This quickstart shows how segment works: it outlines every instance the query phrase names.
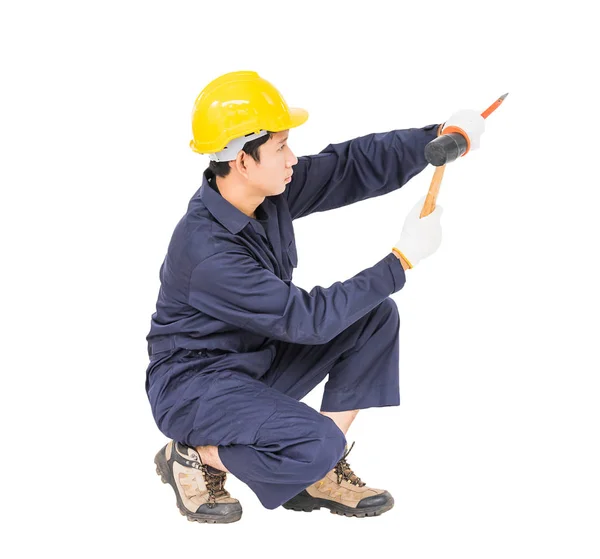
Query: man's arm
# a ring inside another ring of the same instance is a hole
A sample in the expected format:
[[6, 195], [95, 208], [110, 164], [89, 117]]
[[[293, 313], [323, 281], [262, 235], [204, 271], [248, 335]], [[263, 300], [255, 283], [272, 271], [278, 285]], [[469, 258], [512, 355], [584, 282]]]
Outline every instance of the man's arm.
[[292, 179], [283, 195], [287, 198], [292, 220], [314, 213], [345, 206], [360, 201], [383, 195], [398, 189], [427, 166], [424, 151], [426, 145], [438, 135], [438, 124], [423, 127], [370, 134], [337, 144], [331, 144], [318, 154], [299, 157]]
[[255, 333], [293, 343], [317, 345], [328, 342], [395, 292], [400, 290], [405, 282], [404, 268], [392, 252], [372, 267], [366, 269], [344, 282], [336, 282], [328, 288], [314, 287], [309, 293], [291, 283], [287, 283], [262, 266], [241, 247], [215, 254], [198, 264], [191, 275], [188, 303], [195, 308], [224, 322]]

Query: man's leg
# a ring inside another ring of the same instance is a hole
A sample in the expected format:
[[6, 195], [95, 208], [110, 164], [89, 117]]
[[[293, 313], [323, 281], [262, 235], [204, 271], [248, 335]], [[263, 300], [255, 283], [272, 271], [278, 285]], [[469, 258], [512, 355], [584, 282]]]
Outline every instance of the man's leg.
[[303, 398], [328, 376], [321, 405], [321, 413], [332, 419], [343, 432], [347, 431], [358, 410], [372, 407], [395, 406], [400, 404], [399, 385], [399, 313], [394, 299], [388, 298], [325, 345], [308, 345], [277, 342], [277, 353], [269, 371], [258, 380], [298, 400]]
[[[318, 474], [325, 467], [342, 466], [346, 432], [359, 409], [399, 404], [398, 377], [398, 313], [395, 301], [388, 299], [327, 344], [315, 346], [284, 344], [267, 374], [258, 381], [244, 374], [226, 371], [208, 375], [198, 375], [195, 360], [186, 364], [166, 364], [169, 375], [163, 379], [159, 373], [149, 387], [149, 395], [157, 425], [165, 435], [202, 452], [207, 458], [207, 464], [231, 473], [251, 487], [266, 508], [275, 508], [294, 495], [295, 487], [299, 491], [319, 479]], [[320, 414], [299, 401], [329, 374]], [[363, 487], [363, 496], [370, 492], [388, 493]], [[372, 514], [369, 509], [360, 513]]]
[[357, 410], [353, 410], [338, 412], [327, 412], [321, 411], [320, 413], [332, 419], [335, 423], [340, 429], [346, 435], [349, 428], [359, 411], [358, 408]]
[[[320, 414], [330, 418], [345, 436], [358, 411], [363, 408], [399, 405], [399, 313], [395, 302], [390, 297], [328, 343], [320, 345], [307, 345], [279, 343], [275, 360], [271, 368], [261, 381], [300, 400], [327, 376]], [[310, 511], [323, 506], [339, 514], [360, 517], [378, 515], [392, 508], [394, 502], [392, 497], [387, 491], [368, 487], [352, 470], [346, 460], [347, 450], [333, 469], [323, 478], [310, 486], [283, 505], [294, 510]]]
[[229, 472], [221, 461], [218, 451], [218, 447], [216, 446], [206, 445], [208, 446], [199, 446], [195, 447], [203, 463], [224, 472]]
[[[201, 458], [203, 463], [225, 472], [229, 472], [220, 459], [218, 448], [217, 446], [197, 446], [196, 449]], [[346, 435], [349, 428], [359, 411], [360, 410], [349, 410], [351, 411], [337, 412], [319, 412], [325, 416], [331, 418], [341, 431]]]
[[[148, 375], [147, 388], [153, 415], [161, 432], [171, 440], [155, 455], [156, 470], [163, 482], [170, 485], [175, 492], [177, 508], [190, 520], [213, 523], [226, 523], [238, 521], [243, 513], [239, 501], [231, 496], [225, 488], [226, 474], [213, 459], [213, 451], [216, 447], [208, 448], [208, 453], [198, 453], [195, 447], [201, 442], [190, 441], [189, 436], [194, 427], [199, 410], [203, 409], [203, 399], [210, 391], [213, 379], [211, 375], [198, 373], [198, 353], [188, 350], [179, 350], [167, 358], [159, 359]], [[220, 422], [216, 419], [215, 425], [218, 430]]]
[[[286, 502], [304, 488], [319, 479], [335, 466], [344, 452], [346, 440], [341, 430], [332, 421], [305, 404], [263, 384], [245, 373], [226, 370], [203, 375], [196, 372], [199, 366], [191, 361], [183, 372], [172, 366], [166, 369], [171, 378], [163, 381], [157, 376], [150, 387], [155, 418], [162, 433], [188, 448], [187, 455], [182, 455], [183, 465], [193, 467], [211, 466], [223, 472], [229, 472], [251, 488], [266, 508], [273, 509]], [[170, 447], [162, 452], [159, 462], [163, 470], [173, 461], [166, 463], [174, 453], [167, 455]], [[178, 472], [174, 470], [163, 478], [174, 481]], [[181, 483], [189, 484], [192, 480], [186, 473], [181, 476]], [[181, 495], [187, 487], [177, 487]], [[194, 485], [188, 493], [195, 494], [196, 490]], [[176, 378], [172, 378], [174, 369], [178, 374]]]

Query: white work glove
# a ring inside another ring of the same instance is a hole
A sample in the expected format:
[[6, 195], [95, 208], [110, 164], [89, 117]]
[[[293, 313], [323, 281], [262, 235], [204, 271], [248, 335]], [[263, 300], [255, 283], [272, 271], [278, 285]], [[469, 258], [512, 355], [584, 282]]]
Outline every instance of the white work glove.
[[441, 206], [437, 205], [433, 212], [427, 216], [420, 218], [419, 216], [423, 207], [426, 197], [422, 197], [408, 214], [405, 220], [400, 239], [397, 242], [394, 247], [408, 262], [411, 268], [415, 266], [419, 261], [431, 255], [439, 248], [442, 238], [442, 233], [440, 220], [443, 210]]
[[[455, 132], [466, 134], [470, 145], [469, 151], [479, 149], [481, 137], [485, 130], [485, 120], [478, 111], [470, 110], [461, 110], [452, 114], [448, 120], [444, 124], [442, 130], [442, 135], [446, 133]], [[452, 130], [453, 126], [457, 129]]]

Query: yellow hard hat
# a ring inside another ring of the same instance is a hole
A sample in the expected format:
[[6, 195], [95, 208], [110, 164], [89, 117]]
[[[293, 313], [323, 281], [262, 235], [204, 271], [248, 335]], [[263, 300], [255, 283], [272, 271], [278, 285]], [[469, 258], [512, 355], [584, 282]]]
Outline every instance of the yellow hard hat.
[[252, 71], [238, 71], [225, 74], [210, 82], [200, 93], [195, 102], [192, 114], [192, 124], [193, 140], [189, 143], [192, 150], [201, 154], [208, 154], [222, 151], [231, 140], [262, 130], [276, 132], [296, 127], [304, 123], [308, 117], [308, 113], [303, 109], [289, 107], [277, 89], [270, 83]]

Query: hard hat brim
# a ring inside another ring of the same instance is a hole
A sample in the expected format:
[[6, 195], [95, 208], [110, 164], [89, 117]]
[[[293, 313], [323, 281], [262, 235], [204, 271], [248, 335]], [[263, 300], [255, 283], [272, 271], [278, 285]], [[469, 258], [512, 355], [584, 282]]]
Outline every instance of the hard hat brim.
[[290, 119], [291, 123], [290, 128], [296, 127], [304, 123], [308, 118], [308, 113], [306, 110], [299, 108], [290, 108]]
[[272, 132], [278, 132], [290, 129], [299, 126], [305, 122], [308, 118], [308, 113], [305, 109], [299, 108], [289, 108], [289, 117], [284, 124], [279, 125], [281, 126], [269, 126], [263, 122], [261, 128], [262, 129], [267, 129]]

